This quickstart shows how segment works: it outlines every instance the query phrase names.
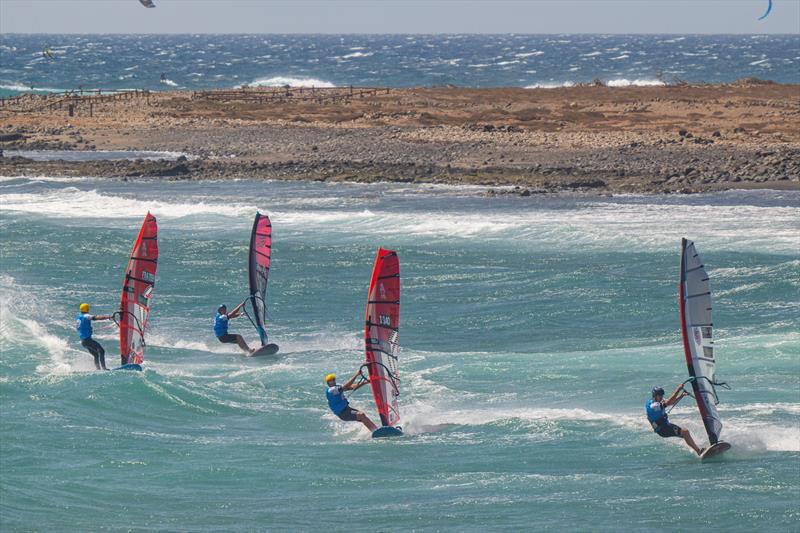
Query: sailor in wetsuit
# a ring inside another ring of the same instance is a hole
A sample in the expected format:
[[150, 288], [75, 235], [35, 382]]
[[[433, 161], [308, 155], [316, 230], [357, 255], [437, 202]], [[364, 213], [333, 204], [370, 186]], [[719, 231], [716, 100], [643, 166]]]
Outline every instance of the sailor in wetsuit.
[[348, 400], [343, 393], [350, 390], [354, 391], [367, 384], [369, 381], [364, 381], [354, 386], [355, 379], [360, 375], [358, 371], [343, 385], [337, 385], [335, 373], [328, 374], [325, 379], [327, 385], [326, 394], [327, 400], [330, 408], [334, 414], [344, 421], [361, 421], [371, 432], [376, 430], [377, 426], [361, 411], [353, 409], [349, 404]]
[[89, 314], [89, 304], [81, 303], [79, 309], [80, 312], [76, 315], [76, 327], [82, 346], [85, 347], [94, 358], [94, 362], [97, 370], [107, 370], [104, 357], [105, 352], [102, 346], [92, 338], [93, 330], [91, 322], [96, 321], [108, 320], [112, 318], [111, 315], [93, 315]]
[[669, 422], [666, 408], [673, 405], [677, 404], [687, 393], [680, 384], [666, 401], [664, 399], [664, 389], [661, 387], [655, 387], [652, 391], [652, 398], [646, 402], [646, 411], [648, 420], [653, 428], [654, 432], [665, 438], [674, 437], [681, 437], [699, 456], [705, 450], [698, 447], [691, 436], [689, 430], [678, 426]]
[[225, 343], [234, 343], [247, 353], [250, 354], [254, 352], [247, 344], [241, 335], [228, 333], [228, 328], [229, 320], [240, 316], [244, 302], [236, 307], [231, 313], [227, 313], [227, 309], [225, 304], [219, 305], [214, 324], [214, 332], [220, 342]]

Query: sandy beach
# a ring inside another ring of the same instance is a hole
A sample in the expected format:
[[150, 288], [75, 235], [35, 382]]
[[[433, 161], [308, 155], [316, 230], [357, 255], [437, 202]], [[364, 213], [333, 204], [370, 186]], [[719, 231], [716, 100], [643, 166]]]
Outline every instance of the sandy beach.
[[95, 176], [134, 179], [149, 178], [200, 180], [233, 178], [369, 182], [386, 181], [507, 186], [492, 192], [526, 194], [563, 191], [590, 191], [596, 193], [687, 193], [736, 188], [800, 189], [800, 87], [753, 80], [726, 85], [687, 85], [644, 87], [606, 87], [599, 84], [555, 89], [472, 89], [449, 87], [417, 89], [247, 89], [199, 92], [153, 92], [129, 94], [28, 96], [4, 101], [0, 109], [0, 149], [153, 150], [184, 152], [190, 157], [172, 161], [37, 162], [7, 155], [0, 160], [1, 175]]

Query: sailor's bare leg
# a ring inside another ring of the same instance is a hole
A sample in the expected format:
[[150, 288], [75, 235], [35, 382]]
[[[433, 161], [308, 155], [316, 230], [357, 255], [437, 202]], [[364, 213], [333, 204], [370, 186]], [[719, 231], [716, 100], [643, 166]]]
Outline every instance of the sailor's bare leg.
[[700, 456], [701, 451], [694, 441], [688, 429], [681, 429], [681, 436], [690, 447]]
[[241, 349], [247, 353], [252, 353], [252, 351], [242, 336], [237, 334], [236, 336], [236, 340], [237, 344]]
[[376, 430], [377, 426], [361, 411], [356, 411], [356, 418], [361, 422], [372, 432]]

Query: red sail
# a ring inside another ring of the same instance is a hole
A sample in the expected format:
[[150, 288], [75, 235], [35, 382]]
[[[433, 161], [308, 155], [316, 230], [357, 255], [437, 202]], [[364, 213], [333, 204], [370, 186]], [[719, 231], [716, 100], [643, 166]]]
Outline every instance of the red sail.
[[262, 346], [267, 344], [267, 335], [265, 331], [266, 313], [265, 295], [268, 281], [271, 258], [272, 229], [269, 217], [257, 212], [252, 229], [249, 254], [249, 268], [250, 300], [254, 313], [254, 324], [259, 334]]
[[120, 351], [122, 364], [134, 363], [141, 364], [144, 359], [144, 334], [150, 310], [150, 302], [155, 284], [158, 256], [157, 221], [148, 211], [133, 247], [125, 273], [121, 298], [119, 325], [120, 329]]
[[398, 340], [400, 311], [400, 287], [399, 260], [396, 252], [379, 248], [375, 262], [370, 285], [366, 310], [365, 346], [366, 362], [369, 371], [370, 381], [379, 414], [383, 426], [394, 426], [399, 420], [397, 363], [399, 352]]

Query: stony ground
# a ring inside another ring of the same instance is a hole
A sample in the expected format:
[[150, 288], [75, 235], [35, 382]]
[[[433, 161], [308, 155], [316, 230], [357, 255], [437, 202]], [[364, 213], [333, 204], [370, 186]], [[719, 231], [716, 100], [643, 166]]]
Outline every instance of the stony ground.
[[800, 189], [800, 87], [749, 81], [732, 85], [635, 88], [580, 87], [560, 89], [459, 89], [453, 88], [389, 90], [359, 98], [316, 101], [295, 91], [278, 100], [254, 101], [252, 91], [212, 99], [186, 93], [159, 93], [146, 99], [93, 106], [91, 118], [79, 105], [78, 116], [68, 117], [63, 110], [23, 112], [0, 106], [0, 148], [126, 149], [184, 151], [191, 157], [178, 161], [130, 161], [81, 163], [37, 162], [11, 157], [0, 158], [0, 174], [84, 175], [133, 178], [198, 179], [242, 178], [463, 183], [518, 186], [519, 194], [565, 190], [589, 190], [595, 192], [694, 192], [719, 189], [760, 187]]

